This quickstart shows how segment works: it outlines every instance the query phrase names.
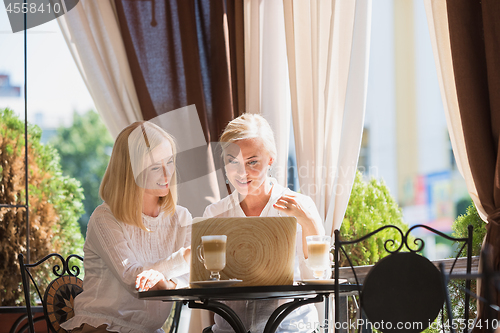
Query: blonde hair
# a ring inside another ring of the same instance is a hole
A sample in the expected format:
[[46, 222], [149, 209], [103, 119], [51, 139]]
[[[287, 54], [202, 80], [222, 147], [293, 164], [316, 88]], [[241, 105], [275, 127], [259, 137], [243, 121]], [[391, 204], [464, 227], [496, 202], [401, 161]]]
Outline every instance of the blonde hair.
[[262, 139], [265, 148], [273, 160], [276, 160], [277, 150], [273, 132], [268, 122], [261, 116], [257, 114], [253, 114], [245, 113], [228, 123], [220, 138], [221, 145], [224, 150], [231, 144], [239, 140], [247, 139], [260, 138]]
[[[122, 130], [116, 139], [113, 148], [111, 157], [102, 181], [100, 187], [99, 193], [103, 201], [108, 204], [114, 216], [120, 221], [147, 230], [142, 221], [142, 212], [144, 188], [137, 185], [134, 175], [139, 176], [138, 170], [143, 166], [149, 152], [167, 140], [171, 145], [175, 163], [176, 148], [174, 138], [158, 126], [149, 122], [135, 122]], [[168, 195], [159, 199], [160, 210], [169, 214], [173, 214], [177, 203], [176, 180], [176, 172], [174, 169], [169, 185], [170, 189]]]

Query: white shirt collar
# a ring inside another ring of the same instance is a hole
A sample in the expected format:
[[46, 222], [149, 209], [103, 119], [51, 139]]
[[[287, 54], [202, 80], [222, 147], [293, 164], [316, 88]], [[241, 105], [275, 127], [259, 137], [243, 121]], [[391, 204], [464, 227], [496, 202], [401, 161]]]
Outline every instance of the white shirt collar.
[[[270, 181], [273, 186], [271, 191], [271, 195], [269, 200], [260, 215], [261, 216], [267, 216], [271, 208], [274, 204], [288, 189], [280, 185], [275, 178], [268, 177], [266, 181]], [[242, 209], [240, 204], [238, 192], [234, 190], [231, 196], [231, 203], [232, 207], [229, 208], [234, 209], [244, 216], [246, 216]]]

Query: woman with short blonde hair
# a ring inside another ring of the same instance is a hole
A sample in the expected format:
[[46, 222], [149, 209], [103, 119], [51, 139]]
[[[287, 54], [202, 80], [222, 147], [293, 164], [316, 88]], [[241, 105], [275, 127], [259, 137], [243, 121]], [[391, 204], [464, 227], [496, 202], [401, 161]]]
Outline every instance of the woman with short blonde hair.
[[191, 227], [191, 216], [187, 209], [176, 205], [175, 176], [175, 143], [173, 138], [161, 128], [149, 122], [136, 122], [125, 128], [117, 137], [107, 169], [100, 187], [100, 194], [105, 203], [96, 208], [89, 220], [84, 248], [84, 291], [75, 298], [74, 308], [75, 316], [60, 326], [72, 332], [126, 332], [130, 333], [153, 332], [159, 333], [170, 312], [171, 302], [148, 302], [137, 297], [137, 291], [178, 288], [188, 286]]
[[244, 114], [229, 123], [226, 127], [220, 138], [220, 141], [223, 149], [227, 148], [229, 143], [235, 143], [236, 141], [244, 139], [261, 138], [264, 146], [266, 150], [273, 159], [275, 159], [277, 154], [277, 150], [273, 132], [268, 122], [261, 116], [257, 114]]
[[[213, 217], [278, 216], [285, 215], [297, 217], [297, 227], [294, 280], [302, 280], [312, 277], [312, 271], [304, 265], [307, 255], [306, 236], [315, 235], [324, 235], [324, 229], [323, 224], [313, 200], [309, 197], [290, 190], [277, 183], [276, 179], [269, 176], [269, 171], [276, 158], [276, 147], [273, 133], [267, 121], [262, 116], [251, 114], [245, 114], [229, 122], [220, 138], [223, 151], [224, 167], [228, 181], [236, 189], [232, 194], [205, 208], [204, 217]], [[231, 301], [226, 303], [239, 315], [248, 331], [255, 332], [262, 332], [268, 319], [272, 313], [279, 305], [277, 300], [261, 300], [257, 301]], [[312, 305], [306, 305], [295, 310], [281, 323], [276, 332], [308, 332], [313, 330], [309, 327], [315, 327], [318, 320], [316, 308]], [[215, 326], [206, 328], [203, 332], [226, 333], [234, 332], [231, 327], [222, 317], [215, 315]]]

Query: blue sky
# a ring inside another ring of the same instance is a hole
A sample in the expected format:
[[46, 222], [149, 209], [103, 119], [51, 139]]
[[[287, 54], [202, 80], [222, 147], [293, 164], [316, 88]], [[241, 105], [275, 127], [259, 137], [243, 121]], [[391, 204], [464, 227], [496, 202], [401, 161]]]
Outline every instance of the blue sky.
[[[28, 30], [28, 121], [34, 122], [36, 113], [42, 113], [45, 126], [54, 127], [64, 124], [70, 125], [73, 111], [84, 112], [94, 107], [92, 100], [70, 53], [58, 26], [57, 22], [54, 20]], [[11, 78], [11, 85], [24, 87], [24, 32], [12, 33], [6, 10], [2, 2], [0, 6], [0, 73], [9, 74]], [[10, 98], [0, 97], [0, 108], [9, 107], [24, 118], [24, 98]]]

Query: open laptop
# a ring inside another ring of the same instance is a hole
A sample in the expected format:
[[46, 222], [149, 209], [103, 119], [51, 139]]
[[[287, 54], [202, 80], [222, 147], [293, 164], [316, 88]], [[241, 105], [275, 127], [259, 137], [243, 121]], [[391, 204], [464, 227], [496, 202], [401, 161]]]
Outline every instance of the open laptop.
[[221, 280], [238, 279], [243, 281], [237, 286], [276, 285], [289, 285], [293, 284], [297, 221], [295, 217], [252, 217], [216, 218], [195, 218], [192, 225], [190, 282], [208, 280], [210, 275], [201, 262], [197, 258], [197, 248], [201, 243], [201, 236], [210, 235], [227, 235], [226, 254], [226, 267], [220, 272]]

